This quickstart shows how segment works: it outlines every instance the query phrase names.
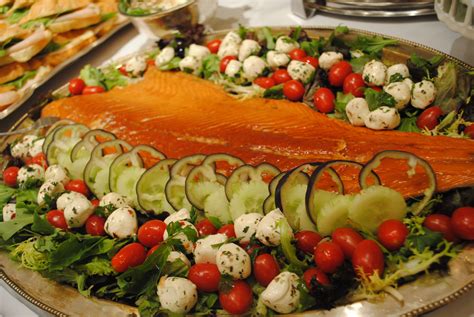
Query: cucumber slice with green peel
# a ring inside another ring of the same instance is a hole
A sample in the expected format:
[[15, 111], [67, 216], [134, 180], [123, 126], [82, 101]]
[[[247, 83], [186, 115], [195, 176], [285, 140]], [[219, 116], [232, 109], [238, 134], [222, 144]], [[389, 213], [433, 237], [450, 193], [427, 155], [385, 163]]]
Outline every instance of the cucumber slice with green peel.
[[138, 199], [136, 189], [137, 184], [139, 180], [143, 174], [146, 170], [145, 168], [141, 167], [134, 166], [130, 166], [122, 171], [118, 176], [116, 182], [116, 187], [113, 191], [118, 193], [128, 198], [129, 201], [132, 202], [132, 207], [138, 207]]
[[339, 195], [325, 204], [324, 204], [318, 214], [316, 223], [317, 227], [317, 231], [324, 236], [328, 236], [332, 234], [332, 232], [338, 228], [346, 226], [349, 224], [348, 217], [350, 207], [351, 208], [354, 197], [350, 195]]
[[339, 196], [339, 194], [337, 193], [321, 190], [313, 190], [310, 197], [309, 206], [305, 201], [306, 205], [306, 210], [307, 208], [309, 218], [317, 225], [317, 218], [320, 211], [325, 204]]
[[312, 172], [320, 163], [306, 163], [308, 164], [303, 164], [286, 173], [280, 180], [277, 185], [275, 193], [275, 204], [283, 213], [283, 206], [282, 201], [286, 200], [285, 193], [288, 189], [301, 184], [307, 186], [309, 182], [310, 178], [306, 172]]
[[276, 209], [275, 200], [275, 194], [277, 186], [282, 177], [287, 173], [283, 172], [279, 174], [270, 182], [268, 186], [270, 194], [269, 195], [265, 200], [263, 204], [263, 210], [264, 214], [266, 214], [270, 212], [275, 209]]
[[69, 174], [70, 174], [72, 179], [83, 179], [83, 176], [85, 167], [89, 161], [90, 160], [90, 156], [84, 156], [77, 159], [71, 163], [69, 170]]
[[295, 230], [315, 230], [316, 228], [309, 217], [306, 211], [305, 198], [306, 191], [307, 189], [307, 185], [301, 184], [297, 184], [293, 186], [286, 189], [285, 198], [282, 202], [282, 211], [291, 227]]
[[[96, 197], [100, 199], [107, 194], [110, 193], [109, 182], [108, 183], [109, 175], [109, 169], [107, 168], [103, 168], [105, 169], [100, 169], [96, 174], [94, 181], [91, 187], [89, 187]], [[112, 163], [111, 161], [110, 164]]]
[[237, 192], [234, 193], [229, 205], [229, 210], [231, 217], [233, 221], [242, 215], [248, 213], [258, 213], [263, 214], [263, 203], [265, 199], [269, 193], [268, 185], [261, 181], [250, 181], [242, 184]]
[[406, 216], [408, 209], [405, 201], [402, 195], [398, 192], [390, 188], [378, 185], [373, 185], [363, 190], [358, 194], [355, 197], [349, 209], [348, 217], [354, 224], [362, 229], [375, 233], [380, 224], [386, 220], [393, 219], [401, 220]]
[[224, 186], [221, 186], [218, 190], [209, 195], [206, 199], [204, 203], [204, 213], [207, 218], [211, 217], [215, 217], [219, 219], [223, 223], [227, 223], [232, 220], [229, 211], [229, 203], [225, 194]]
[[[194, 183], [195, 182], [190, 182], [186, 181], [185, 188], [186, 197], [193, 206], [200, 210], [204, 210], [204, 203], [207, 197], [216, 191], [220, 190], [224, 186], [216, 181], [202, 181]], [[191, 172], [190, 175], [191, 177]]]
[[249, 182], [258, 181], [266, 184], [276, 177], [280, 173], [279, 169], [270, 164], [264, 163], [255, 167], [248, 165], [244, 165], [240, 167], [233, 171], [232, 175], [228, 178], [225, 184], [226, 195], [229, 201], [231, 201], [234, 193], [238, 191], [241, 185]]
[[79, 124], [72, 124], [59, 127], [54, 133], [52, 140], [48, 146], [45, 153], [48, 161], [48, 165], [53, 165], [59, 163], [58, 159], [58, 155], [68, 155], [67, 159], [65, 158], [61, 158], [62, 167], [67, 168], [71, 165], [70, 154], [75, 145], [80, 142], [82, 138], [89, 130], [85, 125]]
[[56, 122], [49, 128], [45, 135], [45, 140], [42, 147], [42, 151], [43, 153], [47, 153], [47, 149], [51, 142], [52, 142], [55, 132], [61, 127], [67, 125], [73, 124], [75, 123], [71, 120], [64, 119]]

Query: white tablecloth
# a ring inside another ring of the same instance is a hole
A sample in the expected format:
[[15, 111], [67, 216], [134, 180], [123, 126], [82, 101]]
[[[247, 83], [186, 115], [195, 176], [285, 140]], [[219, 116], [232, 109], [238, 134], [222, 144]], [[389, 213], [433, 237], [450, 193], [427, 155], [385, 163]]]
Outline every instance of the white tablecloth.
[[[416, 42], [429, 46], [456, 57], [474, 66], [474, 41], [467, 40], [449, 29], [434, 17], [406, 18], [391, 19], [387, 18], [368, 19], [344, 17], [324, 14], [320, 14], [306, 20], [294, 16], [291, 12], [289, 0], [218, 0], [219, 6], [213, 18], [207, 21], [214, 30], [232, 28], [240, 24], [248, 26], [277, 26], [292, 25], [315, 26], [336, 26], [342, 24], [350, 27], [368, 30], [407, 39]], [[104, 44], [76, 62], [39, 89], [35, 96], [39, 96], [43, 93], [58, 87], [77, 74], [81, 67], [86, 64], [98, 65], [111, 60], [137, 51], [147, 44], [147, 39], [132, 28], [127, 28]], [[23, 317], [47, 315], [31, 306], [31, 310], [12, 295], [13, 291], [4, 284], [0, 283], [0, 317]], [[471, 291], [453, 303], [428, 315], [432, 317], [451, 316], [469, 316], [474, 317], [474, 291]]]

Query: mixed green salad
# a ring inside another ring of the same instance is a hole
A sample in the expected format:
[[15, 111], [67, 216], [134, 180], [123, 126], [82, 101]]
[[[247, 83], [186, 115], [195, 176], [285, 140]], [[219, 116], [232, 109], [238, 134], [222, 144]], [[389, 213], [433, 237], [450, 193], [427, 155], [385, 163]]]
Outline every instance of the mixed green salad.
[[151, 14], [158, 13], [170, 10], [182, 6], [191, 2], [191, 0], [119, 0], [119, 9], [121, 12], [131, 16], [146, 16]]

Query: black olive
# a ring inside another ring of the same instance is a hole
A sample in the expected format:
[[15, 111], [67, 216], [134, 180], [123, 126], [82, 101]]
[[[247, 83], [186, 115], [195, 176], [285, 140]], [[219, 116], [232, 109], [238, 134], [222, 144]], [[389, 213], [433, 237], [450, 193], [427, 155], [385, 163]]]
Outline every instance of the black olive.
[[166, 47], [170, 44], [170, 40], [160, 39], [161, 40], [157, 41], [157, 44], [160, 49], [162, 49]]
[[186, 40], [182, 38], [177, 38], [175, 39], [176, 45], [178, 48], [186, 45]]
[[176, 56], [182, 58], [186, 57], [185, 56], [185, 47], [181, 46], [178, 46], [176, 50]]
[[466, 127], [466, 125], [464, 124], [460, 124], [458, 127], [458, 132], [460, 133], [464, 131]]

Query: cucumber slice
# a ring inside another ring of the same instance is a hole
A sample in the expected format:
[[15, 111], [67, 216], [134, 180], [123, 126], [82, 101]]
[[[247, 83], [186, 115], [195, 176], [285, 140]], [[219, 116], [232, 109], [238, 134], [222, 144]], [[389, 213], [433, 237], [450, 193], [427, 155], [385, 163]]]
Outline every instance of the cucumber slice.
[[398, 192], [390, 188], [378, 185], [374, 185], [363, 190], [358, 194], [356, 196], [349, 209], [348, 218], [363, 229], [368, 230], [375, 233], [379, 225], [384, 221], [390, 219], [396, 219], [401, 220], [406, 216], [408, 209], [405, 201], [402, 195]]
[[[81, 124], [73, 124], [59, 127], [54, 133], [53, 138], [50, 144], [49, 144], [45, 153], [48, 161], [48, 165], [60, 164], [65, 169], [69, 170], [71, 165], [70, 155], [72, 150], [77, 143], [81, 141], [82, 137], [90, 130], [87, 127]], [[62, 156], [59, 159], [58, 156]]]
[[231, 217], [233, 221], [242, 215], [248, 213], [259, 213], [263, 214], [263, 203], [269, 192], [268, 186], [264, 182], [260, 181], [253, 181], [251, 182], [242, 184], [237, 192], [234, 193], [229, 205], [229, 210]]
[[314, 190], [311, 194], [311, 199], [309, 202], [309, 208], [307, 205], [308, 215], [313, 222], [313, 223], [317, 224], [317, 218], [320, 211], [325, 204], [339, 196], [338, 195], [337, 193], [321, 190]]
[[132, 207], [138, 207], [138, 199], [136, 191], [136, 186], [139, 180], [143, 174], [146, 170], [145, 168], [141, 167], [134, 166], [130, 166], [122, 171], [118, 176], [116, 180], [116, 186], [113, 191], [118, 193], [128, 198], [129, 201], [132, 202]]
[[52, 142], [55, 132], [61, 127], [67, 125], [73, 124], [75, 123], [71, 120], [65, 119], [58, 121], [51, 126], [46, 133], [45, 138], [45, 140], [42, 147], [42, 151], [43, 153], [47, 153], [47, 149], [51, 142]]
[[[185, 187], [186, 192], [186, 196], [191, 204], [195, 207], [201, 210], [204, 210], [204, 203], [207, 197], [213, 193], [221, 189], [222, 185], [216, 181], [202, 181], [194, 183], [195, 182], [188, 182], [189, 176], [188, 178]], [[191, 172], [190, 175], [191, 177]]]
[[279, 169], [270, 164], [264, 163], [255, 167], [248, 165], [244, 165], [236, 169], [228, 179], [225, 185], [226, 195], [231, 202], [233, 196], [235, 192], [237, 192], [242, 185], [249, 182], [256, 181], [267, 183], [272, 180], [280, 173]]
[[265, 199], [263, 206], [264, 215], [270, 212], [275, 209], [276, 209], [275, 200], [275, 195], [277, 186], [279, 182], [284, 176], [287, 173], [283, 172], [279, 174], [270, 182], [269, 186], [269, 192], [270, 192], [269, 196]]
[[316, 227], [308, 216], [308, 214], [306, 211], [305, 198], [307, 187], [307, 185], [302, 184], [298, 184], [293, 186], [286, 189], [285, 198], [282, 202], [283, 212], [288, 221], [288, 222], [293, 229], [298, 231], [301, 230], [311, 230], [315, 231]]
[[223, 223], [227, 223], [232, 220], [229, 211], [229, 203], [225, 194], [225, 190], [222, 185], [218, 190], [209, 195], [206, 199], [204, 203], [204, 212], [206, 217], [215, 217], [219, 219]]
[[275, 203], [276, 207], [280, 209], [283, 213], [283, 201], [286, 199], [285, 194], [288, 189], [300, 184], [307, 186], [310, 178], [306, 172], [311, 170], [320, 164], [318, 163], [309, 163], [307, 164], [303, 164], [288, 172], [281, 178], [277, 185], [275, 193]]
[[329, 236], [335, 229], [349, 225], [348, 224], [348, 214], [354, 198], [350, 195], [339, 195], [325, 204], [324, 204], [321, 209], [317, 216], [317, 222], [316, 222], [318, 231], [324, 236]]
[[[108, 193], [110, 192], [109, 183], [108, 181], [109, 177], [109, 168], [106, 168], [98, 170], [95, 176], [94, 181], [90, 187], [89, 187], [96, 197], [100, 199]], [[110, 160], [110, 164], [111, 164], [113, 160]]]

